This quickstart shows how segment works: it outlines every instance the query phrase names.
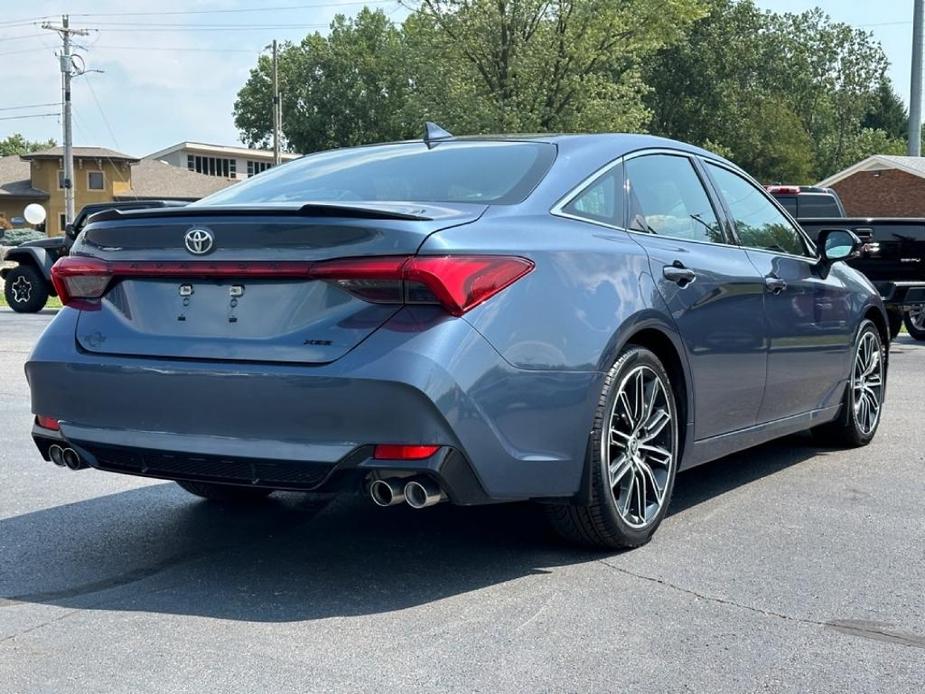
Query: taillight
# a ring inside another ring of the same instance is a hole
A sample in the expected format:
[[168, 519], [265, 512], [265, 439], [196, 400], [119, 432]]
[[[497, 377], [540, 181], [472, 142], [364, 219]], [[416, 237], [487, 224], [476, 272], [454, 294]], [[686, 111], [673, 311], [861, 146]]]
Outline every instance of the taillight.
[[799, 186], [783, 185], [767, 185], [766, 190], [772, 194], [778, 194], [795, 195], [800, 194], [801, 191]]
[[517, 256], [451, 255], [447, 256], [388, 256], [340, 259], [316, 262], [228, 261], [119, 261], [110, 263], [94, 258], [70, 256], [61, 259], [52, 267], [52, 281], [63, 304], [86, 309], [98, 308], [98, 302], [114, 279], [129, 277], [167, 277], [187, 279], [204, 278], [320, 279], [331, 282], [363, 300], [378, 303], [439, 304], [452, 315], [459, 316], [485, 301], [530, 272], [535, 267], [532, 261]]
[[319, 263], [312, 269], [311, 276], [334, 282], [344, 289], [365, 300], [381, 303], [428, 303], [439, 304], [452, 315], [459, 316], [485, 301], [534, 269], [533, 261], [513, 256], [454, 256], [423, 256], [344, 259]]
[[94, 258], [75, 256], [67, 256], [58, 260], [53, 266], [51, 272], [52, 282], [61, 301], [64, 305], [87, 309], [97, 307], [96, 301], [103, 296], [112, 278], [110, 266], [104, 261]]

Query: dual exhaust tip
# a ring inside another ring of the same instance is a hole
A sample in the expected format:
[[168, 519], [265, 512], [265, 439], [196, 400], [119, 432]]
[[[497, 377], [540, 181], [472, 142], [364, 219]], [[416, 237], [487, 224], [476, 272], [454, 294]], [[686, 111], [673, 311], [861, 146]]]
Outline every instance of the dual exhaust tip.
[[48, 450], [49, 457], [54, 464], [60, 467], [66, 467], [72, 470], [79, 470], [89, 467], [85, 462], [81, 460], [80, 456], [73, 448], [67, 447], [63, 447], [57, 444], [52, 444]]
[[381, 507], [386, 507], [406, 503], [413, 508], [420, 509], [432, 506], [446, 500], [446, 495], [437, 483], [427, 477], [418, 477], [407, 480], [398, 478], [378, 479], [370, 483], [369, 494], [374, 503]]

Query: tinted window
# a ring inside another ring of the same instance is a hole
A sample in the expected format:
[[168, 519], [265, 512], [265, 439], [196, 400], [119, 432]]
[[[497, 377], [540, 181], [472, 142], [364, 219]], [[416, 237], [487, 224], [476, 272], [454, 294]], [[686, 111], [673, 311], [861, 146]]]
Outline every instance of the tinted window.
[[832, 196], [823, 194], [804, 194], [799, 197], [798, 203], [799, 205], [799, 211], [798, 218], [829, 217], [837, 217], [842, 216], [840, 209]]
[[797, 200], [796, 196], [775, 196], [778, 202], [794, 217], [798, 217]]
[[730, 209], [735, 222], [737, 233], [743, 245], [754, 248], [805, 256], [807, 251], [800, 235], [787, 218], [767, 199], [762, 191], [746, 179], [724, 168], [708, 163], [710, 171]]
[[625, 223], [624, 210], [623, 165], [618, 164], [597, 179], [586, 188], [571, 202], [564, 207], [564, 211], [570, 214], [616, 226], [623, 227]]
[[195, 204], [199, 205], [370, 201], [509, 203], [521, 202], [542, 178], [555, 158], [555, 146], [547, 143], [523, 142], [481, 142], [444, 142], [430, 149], [422, 143], [406, 143], [335, 150], [305, 157], [275, 168], [214, 194]]
[[629, 229], [685, 239], [723, 243], [725, 241], [712, 206], [700, 180], [690, 160], [686, 157], [666, 155], [650, 155], [630, 159], [626, 163], [626, 176], [628, 183]]

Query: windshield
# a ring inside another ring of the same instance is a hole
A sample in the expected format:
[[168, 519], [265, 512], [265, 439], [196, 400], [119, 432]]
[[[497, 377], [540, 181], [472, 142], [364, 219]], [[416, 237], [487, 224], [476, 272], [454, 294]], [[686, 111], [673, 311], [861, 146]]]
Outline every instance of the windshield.
[[422, 142], [394, 144], [335, 150], [307, 156], [262, 173], [199, 201], [196, 206], [274, 203], [404, 201], [422, 202], [511, 204], [521, 202], [545, 175], [555, 158], [556, 148], [553, 144], [536, 142], [467, 142], [442, 142], [430, 149]]

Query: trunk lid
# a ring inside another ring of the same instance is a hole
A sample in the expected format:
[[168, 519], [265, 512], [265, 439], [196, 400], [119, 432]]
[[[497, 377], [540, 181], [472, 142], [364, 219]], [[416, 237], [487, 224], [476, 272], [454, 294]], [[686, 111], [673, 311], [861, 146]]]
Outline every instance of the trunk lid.
[[[338, 258], [413, 255], [432, 232], [474, 221], [486, 210], [484, 205], [435, 206], [380, 203], [351, 205], [322, 204], [297, 207], [204, 207], [97, 215], [75, 244], [72, 253], [96, 257], [112, 263], [184, 263], [190, 267], [189, 277], [174, 272], [168, 277], [115, 277], [97, 310], [80, 312], [76, 338], [82, 349], [97, 353], [131, 356], [325, 364], [345, 355], [399, 310], [398, 305], [368, 303], [328, 281], [286, 276], [252, 278], [247, 273], [245, 264], [310, 263]], [[241, 263], [241, 276], [198, 277], [197, 267]], [[205, 231], [212, 245], [205, 250], [206, 243], [186, 242], [189, 232]]]

